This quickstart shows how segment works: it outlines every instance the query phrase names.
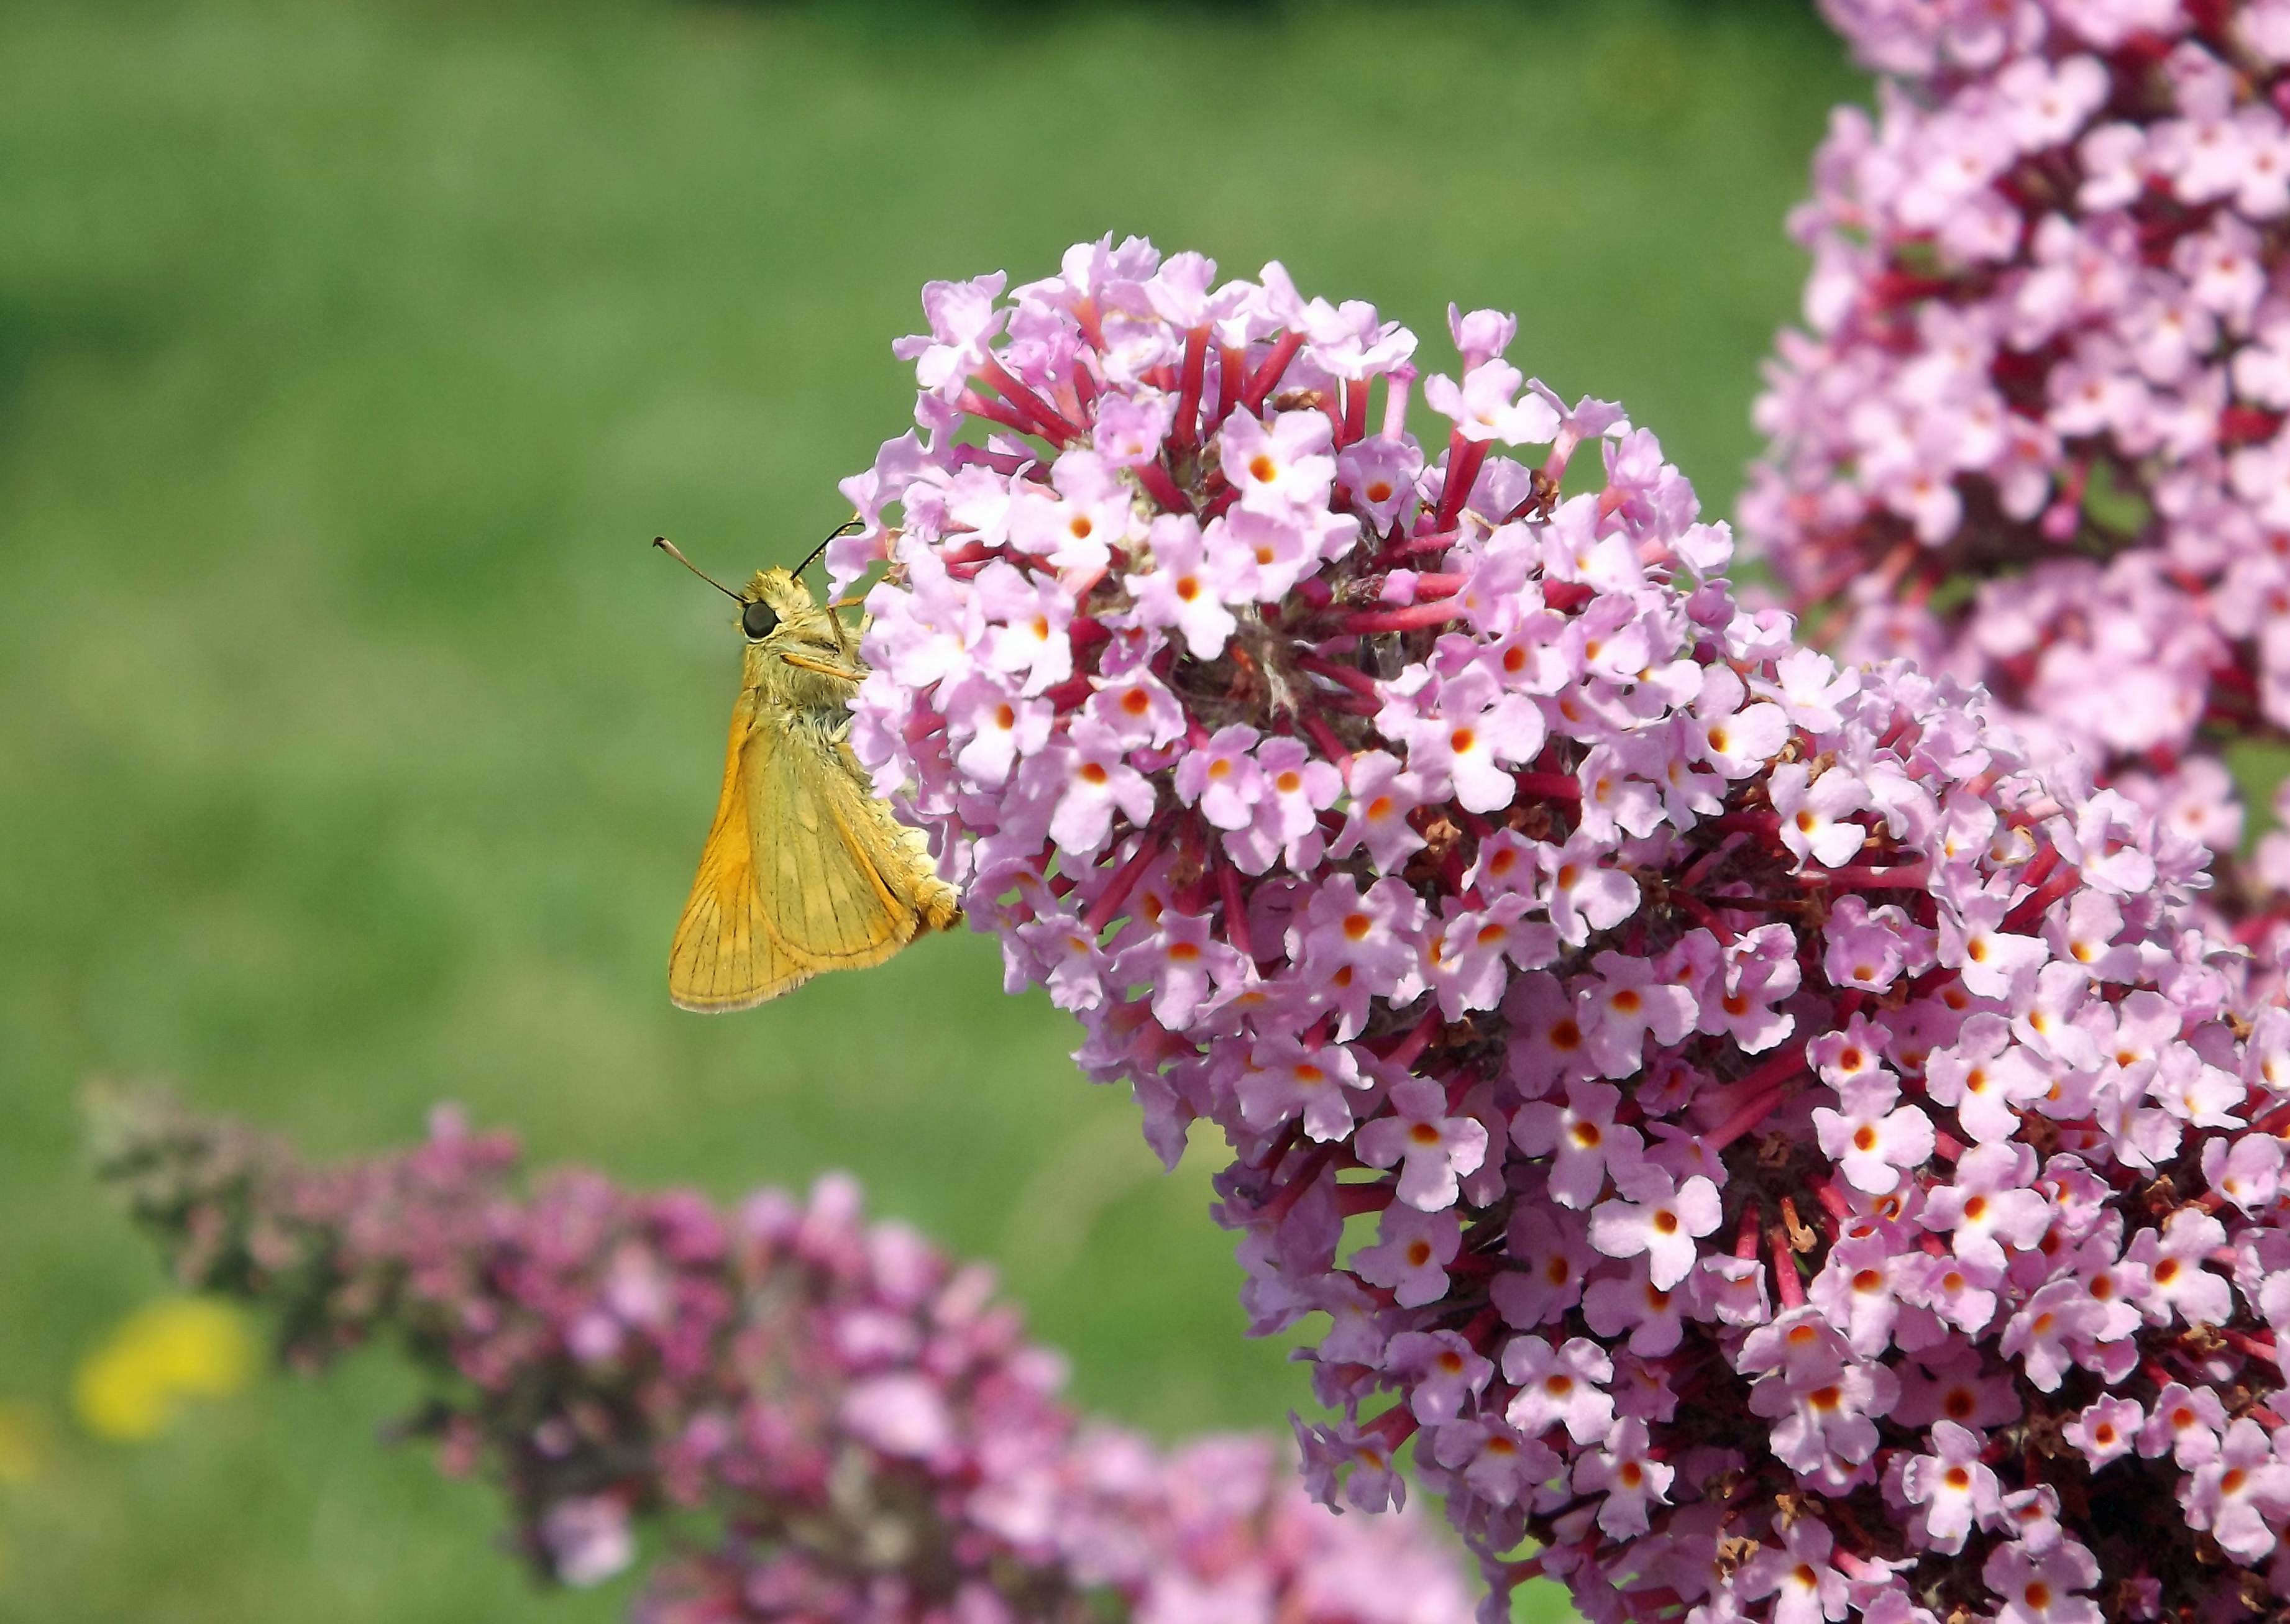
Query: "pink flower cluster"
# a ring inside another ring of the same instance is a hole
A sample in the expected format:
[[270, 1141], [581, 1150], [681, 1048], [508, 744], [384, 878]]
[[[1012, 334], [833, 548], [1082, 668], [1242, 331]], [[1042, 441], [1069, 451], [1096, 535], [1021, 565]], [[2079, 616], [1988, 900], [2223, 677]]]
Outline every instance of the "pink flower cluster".
[[701, 1509], [721, 1530], [712, 1546], [673, 1545], [635, 1604], [642, 1624], [721, 1624], [768, 1620], [957, 1624], [1042, 1620], [1077, 1624], [1461, 1624], [1469, 1604], [1457, 1564], [1421, 1523], [1344, 1520], [1309, 1502], [1269, 1439], [1205, 1438], [1165, 1454], [1129, 1432], [1077, 1422], [1055, 1398], [1062, 1363], [1027, 1340], [982, 1266], [957, 1267], [901, 1225], [862, 1222], [855, 1184], [829, 1176], [803, 1202], [766, 1188], [726, 1213], [692, 1192], [634, 1195], [590, 1172], [559, 1172], [526, 1197], [512, 1188], [516, 1148], [503, 1136], [471, 1136], [443, 1112], [428, 1142], [409, 1152], [317, 1169], [237, 1125], [192, 1116], [160, 1096], [115, 1099], [100, 1116], [100, 1165], [137, 1215], [159, 1232], [188, 1285], [236, 1294], [278, 1310], [287, 1358], [308, 1367], [379, 1336], [397, 1339], [432, 1379], [437, 1396], [413, 1427], [437, 1436], [447, 1469], [497, 1471], [516, 1513], [518, 1542], [543, 1577], [578, 1586], [601, 1581], [636, 1559], [636, 1520], [668, 1509]]
[[845, 581], [880, 562], [853, 742], [926, 828], [1009, 970], [1081, 1018], [1085, 1068], [1134, 1090], [1151, 1142], [1173, 1162], [1197, 1118], [1221, 1127], [1236, 1158], [1219, 1181], [1260, 1332], [1313, 1321], [1316, 1388], [1341, 1419], [1301, 1430], [1316, 1493], [1371, 1510], [1402, 1498], [1401, 1445], [1485, 1561], [1494, 1620], [1522, 1574], [1559, 1575], [1592, 1620], [2068, 1624], [2191, 1608], [2226, 1620], [2290, 1595], [2290, 1428], [2274, 1405], [2290, 1301], [2281, 1132], [2290, 1128], [2290, 1013], [2239, 1025], [2211, 946], [2183, 923], [2203, 849], [2132, 800], [2032, 768], [1979, 694], [1899, 664], [1853, 670], [1792, 645], [1785, 617], [1743, 612], [1716, 574], [1731, 549], [1651, 436], [1595, 400], [1567, 406], [1504, 361], [1512, 317], [1450, 312], [1460, 365], [1420, 381], [1445, 435], [1430, 457], [1407, 430], [1415, 339], [1365, 305], [1303, 299], [1280, 269], [1220, 284], [1207, 260], [1106, 239], [1008, 298], [1000, 276], [925, 290], [917, 426], [845, 486], [868, 526], [829, 554]]
[[[2290, 291], [2282, 266], [2290, 219], [2290, 4], [2265, 0], [1828, 0], [1826, 9], [1865, 60], [1885, 70], [1878, 117], [1840, 108], [1814, 163], [1814, 196], [1791, 224], [1815, 258], [1800, 332], [1783, 334], [1757, 416], [1773, 444], [1742, 507], [1744, 529], [1804, 608], [1833, 602], [1838, 650], [1854, 659], [1898, 653], [1994, 691], [2041, 743], [2082, 750], [2123, 789], [2230, 858], [2244, 814], [2214, 753], [2222, 736], [2280, 737], [2290, 721]], [[2253, 868], [2227, 862], [2216, 907], [2270, 961], [2290, 912], [2290, 839], [2273, 839]]]

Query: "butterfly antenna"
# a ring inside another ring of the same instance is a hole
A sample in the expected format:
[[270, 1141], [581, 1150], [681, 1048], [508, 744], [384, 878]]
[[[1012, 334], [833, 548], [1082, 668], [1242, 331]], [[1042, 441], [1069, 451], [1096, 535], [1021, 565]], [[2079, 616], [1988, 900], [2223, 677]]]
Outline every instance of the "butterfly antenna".
[[[796, 567], [794, 572], [798, 580], [813, 561], [817, 560], [836, 539], [864, 526], [864, 520], [855, 512], [853, 518], [837, 526]], [[838, 650], [847, 657], [851, 653], [843, 621], [835, 612], [837, 605], [831, 603], [828, 606], [828, 619], [833, 630]]]
[[654, 537], [653, 546], [662, 550], [701, 579], [736, 602], [746, 603], [740, 594], [724, 586], [693, 564], [664, 536]]
[[864, 528], [864, 521], [855, 513], [853, 517], [837, 527], [797, 566], [793, 573], [799, 578], [812, 563], [818, 559], [834, 540], [855, 530]]

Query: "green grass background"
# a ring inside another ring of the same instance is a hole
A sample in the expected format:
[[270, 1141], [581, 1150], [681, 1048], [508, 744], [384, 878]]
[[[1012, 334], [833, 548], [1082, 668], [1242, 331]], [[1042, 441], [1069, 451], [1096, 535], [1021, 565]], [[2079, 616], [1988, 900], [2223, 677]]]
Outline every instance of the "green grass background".
[[1280, 1348], [1243, 1342], [1229, 1244], [1204, 1217], [1213, 1154], [1164, 1179], [1137, 1140], [1128, 1102], [1077, 1080], [1069, 1024], [1037, 997], [1008, 998], [984, 939], [943, 940], [748, 1015], [708, 1020], [669, 1008], [663, 953], [712, 806], [739, 650], [720, 601], [644, 548], [662, 530], [722, 573], [791, 559], [842, 515], [833, 484], [906, 423], [912, 383], [889, 355], [926, 277], [1045, 274], [1065, 244], [1109, 229], [1212, 252], [1231, 274], [1282, 258], [1308, 292], [1370, 299], [1415, 325], [1442, 365], [1445, 300], [1517, 309], [1516, 359], [1560, 388], [1622, 397], [1726, 512], [1747, 456], [1756, 364], [1802, 273], [1779, 228], [1830, 103], [1859, 86], [1806, 7], [1776, 0], [1353, 5], [777, 6], [641, 0], [12, 0], [0, 6], [0, 1392], [44, 1413], [52, 1448], [38, 1480], [0, 1495], [0, 1620], [492, 1621], [614, 1618], [627, 1588], [548, 1598], [490, 1549], [491, 1498], [372, 1439], [408, 1388], [386, 1360], [363, 1359], [324, 1385], [273, 1378], [146, 1446], [105, 1446], [76, 1433], [64, 1401], [74, 1363], [163, 1281], [79, 1168], [72, 1097], [88, 1076], [160, 1076], [333, 1154], [404, 1141], [440, 1097], [523, 1131], [534, 1156], [720, 1193], [851, 1167], [883, 1210], [999, 1262], [1041, 1335], [1074, 1353], [1081, 1402], [1157, 1433], [1275, 1424], [1309, 1396]]

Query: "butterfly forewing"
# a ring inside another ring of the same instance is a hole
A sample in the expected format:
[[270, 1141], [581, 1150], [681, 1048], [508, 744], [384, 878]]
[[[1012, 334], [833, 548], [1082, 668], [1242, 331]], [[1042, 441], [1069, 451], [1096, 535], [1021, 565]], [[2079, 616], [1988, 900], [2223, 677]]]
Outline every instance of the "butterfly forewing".
[[671, 952], [670, 988], [674, 1002], [691, 1010], [723, 1012], [746, 1008], [784, 993], [821, 971], [868, 967], [889, 958], [921, 929], [945, 929], [959, 916], [952, 892], [932, 871], [917, 839], [878, 800], [847, 746], [816, 717], [753, 688], [744, 691], [735, 712], [723, 796]]
[[762, 894], [757, 882], [743, 761], [754, 730], [757, 694], [748, 690], [735, 707], [723, 789], [691, 893], [677, 930], [670, 955], [669, 979], [672, 1001], [684, 1008], [713, 1013], [744, 1009], [789, 989], [808, 977], [809, 970], [785, 955], [763, 919]]

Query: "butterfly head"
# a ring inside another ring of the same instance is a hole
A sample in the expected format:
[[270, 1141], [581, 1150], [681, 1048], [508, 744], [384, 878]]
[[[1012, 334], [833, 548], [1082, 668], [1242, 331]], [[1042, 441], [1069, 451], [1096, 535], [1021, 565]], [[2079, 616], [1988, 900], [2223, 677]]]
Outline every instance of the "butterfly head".
[[821, 620], [824, 615], [809, 590], [793, 572], [781, 567], [756, 572], [745, 588], [736, 595], [742, 604], [740, 625], [749, 643], [762, 642], [788, 627], [799, 634], [814, 629], [812, 623]]
[[653, 544], [741, 606], [738, 623], [749, 644], [751, 662], [757, 645], [769, 642], [823, 644], [847, 657], [849, 636], [834, 614], [835, 604], [821, 608], [800, 579], [800, 572], [776, 567], [756, 572], [744, 589], [736, 592], [700, 571], [664, 537], [657, 537]]

